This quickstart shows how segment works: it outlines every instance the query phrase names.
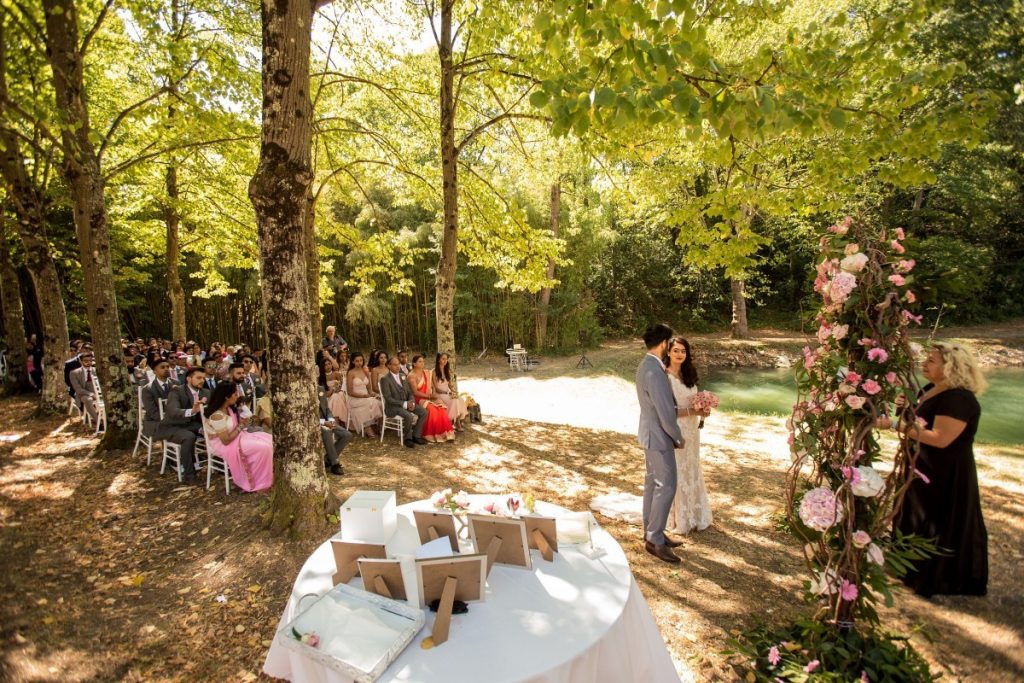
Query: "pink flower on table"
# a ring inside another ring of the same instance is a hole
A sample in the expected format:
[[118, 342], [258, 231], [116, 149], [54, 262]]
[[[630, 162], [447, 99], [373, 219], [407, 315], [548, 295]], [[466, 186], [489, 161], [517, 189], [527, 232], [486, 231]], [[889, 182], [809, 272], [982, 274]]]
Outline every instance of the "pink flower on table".
[[857, 253], [859, 250], [859, 245], [855, 243], [848, 243], [844, 249], [844, 254], [847, 256]]
[[871, 538], [869, 534], [862, 530], [858, 530], [853, 533], [852, 539], [856, 547], [860, 548], [864, 548], [871, 542]]
[[895, 268], [898, 272], [907, 273], [911, 271], [916, 265], [916, 261], [913, 259], [900, 259], [896, 264]]
[[856, 585], [844, 579], [842, 585], [840, 592], [843, 601], [852, 602], [856, 600], [859, 592]]
[[855, 386], [861, 382], [862, 378], [858, 373], [852, 371], [848, 371], [845, 377], [845, 381]]
[[817, 669], [821, 663], [816, 659], [811, 661], [803, 668], [806, 673], [811, 673]]
[[905, 299], [907, 303], [912, 304], [916, 302], [916, 296], [913, 292], [908, 290], [905, 294]]
[[895, 230], [896, 235], [898, 240], [904, 240], [905, 238], [905, 233], [902, 227], [897, 227]]
[[899, 241], [893, 240], [890, 244], [891, 247], [896, 253], [901, 254], [905, 253], [905, 249]]
[[778, 665], [781, 660], [781, 657], [777, 646], [772, 646], [769, 651], [767, 658], [769, 662], [773, 667]]
[[319, 646], [320, 641], [319, 636], [315, 633], [306, 633], [301, 636], [301, 642], [311, 647], [316, 648]]
[[867, 379], [869, 380], [864, 381], [861, 387], [866, 393], [873, 396], [874, 395], [881, 391], [881, 385], [876, 381], [872, 379]]
[[869, 360], [878, 363], [885, 363], [888, 359], [888, 352], [879, 347], [869, 349], [867, 356]]
[[851, 396], [846, 396], [845, 402], [852, 408], [856, 410], [862, 409], [867, 399], [863, 397], [859, 396]]
[[904, 277], [898, 273], [894, 273], [887, 278], [890, 282], [896, 286], [903, 286], [906, 282]]

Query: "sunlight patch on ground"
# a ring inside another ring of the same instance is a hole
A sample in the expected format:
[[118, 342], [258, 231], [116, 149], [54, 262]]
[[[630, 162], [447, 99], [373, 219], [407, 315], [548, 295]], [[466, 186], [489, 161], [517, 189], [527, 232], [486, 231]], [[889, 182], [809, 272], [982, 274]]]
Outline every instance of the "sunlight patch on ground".
[[7, 652], [6, 661], [7, 669], [12, 674], [11, 680], [28, 682], [33, 681], [82, 681], [95, 679], [98, 669], [95, 662], [96, 657], [94, 653], [68, 648], [43, 655], [36, 653], [34, 646], [24, 650]]
[[17, 441], [21, 439], [32, 432], [26, 431], [22, 432], [7, 432], [0, 434], [0, 443], [12, 443]]
[[149, 489], [144, 483], [144, 481], [140, 473], [136, 471], [119, 473], [113, 480], [106, 490], [107, 495], [118, 496], [142, 494], [146, 493]]

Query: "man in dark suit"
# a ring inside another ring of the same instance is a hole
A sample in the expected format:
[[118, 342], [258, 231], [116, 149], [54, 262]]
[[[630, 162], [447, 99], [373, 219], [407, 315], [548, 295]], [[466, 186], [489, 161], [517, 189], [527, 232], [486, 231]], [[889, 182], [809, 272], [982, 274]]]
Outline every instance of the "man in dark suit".
[[211, 393], [218, 383], [217, 374], [219, 367], [218, 361], [214, 359], [206, 359], [203, 364], [205, 372], [204, 388]]
[[85, 352], [78, 357], [79, 366], [68, 373], [68, 380], [72, 394], [80, 410], [84, 415], [88, 415], [94, 425], [97, 421], [98, 415], [97, 399], [94, 382], [95, 377], [94, 358], [92, 352]]
[[245, 374], [242, 382], [245, 393], [257, 399], [262, 398], [266, 392], [262, 381], [259, 376], [254, 356], [246, 355], [241, 358], [241, 361]]
[[670, 549], [681, 544], [665, 536], [664, 530], [676, 492], [677, 474], [674, 449], [683, 447], [683, 438], [678, 423], [675, 402], [662, 358], [666, 351], [673, 333], [667, 325], [657, 324], [648, 328], [643, 337], [647, 352], [637, 368], [636, 387], [640, 408], [638, 439], [645, 452], [646, 468], [643, 503], [643, 519], [646, 551], [669, 564], [679, 564], [680, 560]]
[[[194, 455], [194, 447], [201, 430], [201, 422], [198, 432], [191, 423], [192, 418], [197, 415], [202, 406], [194, 402], [187, 406], [188, 415], [182, 407], [189, 400], [183, 393], [178, 396], [175, 405], [179, 411], [173, 419], [169, 419], [168, 409], [172, 397], [180, 387], [170, 377], [171, 367], [165, 359], [159, 358], [152, 367], [155, 377], [152, 383], [143, 389], [142, 398], [145, 417], [143, 424], [143, 434], [158, 440], [165, 440], [180, 446], [179, 458], [184, 474], [184, 481], [189, 484], [198, 483], [195, 472]], [[158, 403], [162, 400], [166, 401], [163, 420], [160, 417], [160, 408]], [[205, 378], [201, 370], [197, 378]], [[203, 382], [199, 379], [200, 387]]]
[[380, 379], [380, 388], [385, 404], [384, 411], [386, 416], [390, 417], [399, 416], [403, 418], [404, 433], [403, 438], [405, 446], [411, 448], [416, 444], [426, 444], [427, 442], [422, 436], [427, 414], [425, 408], [417, 404], [412, 391], [407, 382], [400, 374], [400, 363], [397, 356], [393, 356], [388, 361], [387, 367], [389, 372]]
[[330, 410], [324, 392], [319, 392], [319, 402], [321, 433], [322, 439], [325, 447], [327, 471], [336, 475], [344, 475], [344, 469], [340, 462], [340, 454], [352, 439], [352, 433], [338, 424]]

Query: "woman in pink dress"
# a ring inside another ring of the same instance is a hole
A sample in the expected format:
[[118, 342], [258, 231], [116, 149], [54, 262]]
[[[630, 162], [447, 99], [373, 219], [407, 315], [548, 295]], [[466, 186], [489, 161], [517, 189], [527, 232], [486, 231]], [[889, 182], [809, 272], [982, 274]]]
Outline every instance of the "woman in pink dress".
[[455, 437], [453, 426], [448, 416], [448, 408], [437, 399], [430, 382], [430, 374], [425, 369], [425, 360], [423, 355], [416, 354], [413, 358], [412, 364], [413, 368], [408, 377], [408, 381], [418, 404], [422, 405], [427, 412], [426, 423], [421, 437], [430, 442], [452, 441]]
[[322, 362], [320, 383], [328, 402], [328, 407], [337, 422], [347, 425], [349, 419], [347, 403], [345, 399], [345, 376], [340, 370], [337, 364], [327, 355]]
[[262, 431], [248, 431], [250, 418], [240, 418], [234, 407], [240, 396], [234, 383], [223, 382], [216, 385], [204, 411], [205, 429], [209, 438], [207, 446], [211, 453], [220, 457], [226, 462], [233, 481], [241, 489], [248, 492], [268, 490], [273, 485], [273, 459], [272, 435]]
[[448, 416], [455, 426], [456, 431], [462, 431], [462, 421], [468, 417], [468, 410], [465, 400], [451, 393], [451, 376], [448, 353], [440, 353], [436, 356], [434, 372], [431, 378], [436, 399], [446, 406]]
[[351, 364], [346, 377], [350, 429], [355, 430], [365, 428], [365, 435], [370, 438], [376, 438], [377, 434], [375, 427], [381, 420], [383, 416], [381, 401], [373, 396], [370, 388], [371, 384], [369, 372], [364, 366], [364, 356], [359, 352], [353, 352], [351, 356]]

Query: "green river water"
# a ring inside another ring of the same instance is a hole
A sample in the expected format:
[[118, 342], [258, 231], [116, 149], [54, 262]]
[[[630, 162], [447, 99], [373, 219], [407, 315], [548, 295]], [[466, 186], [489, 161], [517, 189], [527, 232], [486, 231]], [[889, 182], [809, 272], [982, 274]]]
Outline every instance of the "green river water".
[[[791, 411], [796, 395], [794, 373], [793, 369], [764, 370], [712, 368], [701, 381], [702, 388], [716, 393], [721, 399], [720, 409], [752, 413], [784, 415]], [[982, 415], [976, 440], [984, 443], [1007, 444], [1024, 444], [1024, 368], [989, 369], [986, 374], [990, 388], [979, 398], [982, 408]]]

